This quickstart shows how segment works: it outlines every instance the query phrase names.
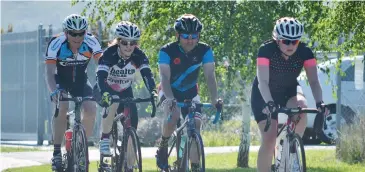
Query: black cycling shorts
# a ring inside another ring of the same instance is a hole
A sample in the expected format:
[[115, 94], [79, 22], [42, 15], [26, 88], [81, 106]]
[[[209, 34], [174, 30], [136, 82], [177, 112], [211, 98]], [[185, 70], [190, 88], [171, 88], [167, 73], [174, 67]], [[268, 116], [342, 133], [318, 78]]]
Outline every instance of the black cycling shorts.
[[56, 83], [57, 84], [59, 89], [62, 89], [68, 93], [73, 97], [85, 97], [92, 96], [92, 87], [90, 82], [86, 79], [85, 80], [85, 81], [74, 83], [69, 83], [61, 81], [57, 76], [58, 75], [55, 75], [55, 79]]
[[[256, 122], [258, 123], [263, 120], [266, 120], [267, 115], [262, 112], [266, 104], [261, 94], [257, 85], [253, 85], [251, 95], [251, 108], [255, 118]], [[298, 92], [297, 87], [300, 85], [296, 85], [289, 88], [284, 91], [281, 92], [271, 93], [274, 100], [275, 104], [281, 106], [281, 107], [285, 107], [289, 99], [297, 95]], [[272, 119], [278, 120], [278, 113], [274, 113], [270, 115]]]
[[[183, 92], [181, 92], [172, 88], [173, 95], [177, 102], [183, 102], [186, 100], [195, 100], [200, 101], [200, 99], [198, 95], [198, 92], [197, 87], [193, 87], [193, 88], [187, 90]], [[188, 113], [188, 108], [181, 108], [181, 113], [184, 120], [185, 118]], [[158, 104], [160, 104], [166, 99], [161, 89], [159, 94], [161, 94], [163, 95], [159, 97], [161, 97]], [[196, 108], [196, 112], [201, 113], [201, 108]]]
[[[106, 87], [106, 92], [109, 92], [110, 95], [116, 95], [120, 97], [118, 98], [133, 98], [133, 92], [132, 87], [127, 88], [127, 89], [122, 92], [117, 92], [110, 88], [111, 87]], [[131, 124], [132, 128], [133, 126], [136, 130], [138, 126], [138, 113], [137, 108], [135, 103], [131, 103], [133, 104], [129, 104], [130, 112]], [[93, 95], [97, 102], [100, 102], [102, 96], [100, 92], [97, 84], [95, 84], [93, 88]], [[118, 107], [117, 112], [118, 114], [123, 112], [124, 110], [124, 104], [120, 103]]]

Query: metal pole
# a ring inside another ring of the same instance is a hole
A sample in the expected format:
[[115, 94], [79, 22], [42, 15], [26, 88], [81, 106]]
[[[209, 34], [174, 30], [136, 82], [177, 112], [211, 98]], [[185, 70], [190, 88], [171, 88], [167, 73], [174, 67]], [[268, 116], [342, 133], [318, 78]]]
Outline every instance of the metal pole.
[[[48, 132], [46, 133], [48, 138], [48, 143], [49, 145], [53, 145], [53, 136], [52, 117], [53, 119], [52, 112], [52, 105], [49, 100], [48, 97], [48, 96], [44, 96], [44, 101], [46, 106], [45, 110], [46, 110], [45, 116], [46, 114], [47, 116], [46, 122], [47, 126], [46, 128]], [[52, 24], [49, 25], [48, 34], [48, 42], [46, 44], [51, 40], [53, 34], [52, 25]], [[44, 84], [45, 88], [44, 91], [45, 95], [49, 94], [48, 93], [47, 84], [44, 79]], [[43, 72], [44, 74], [43, 76], [45, 77], [45, 72]], [[46, 49], [45, 51], [47, 51]], [[41, 63], [43, 64], [45, 63]], [[43, 66], [45, 65], [41, 65]]]
[[[37, 92], [37, 99], [36, 99], [38, 107], [37, 108], [37, 128], [38, 126], [37, 133], [38, 136], [37, 145], [43, 145], [44, 135], [44, 128], [45, 130], [44, 124], [45, 126], [44, 119], [44, 114], [42, 110], [41, 110], [44, 105], [41, 103], [40, 99], [44, 98], [43, 97], [42, 94], [43, 91], [39, 90], [40, 89], [39, 84], [39, 79], [41, 75], [40, 73], [40, 69], [41, 65], [37, 65], [36, 69], [37, 71], [37, 83], [38, 87]], [[41, 24], [39, 24], [38, 29], [38, 43], [37, 58], [38, 60], [41, 56], [41, 51], [43, 43], [42, 38], [43, 34], [43, 25]]]

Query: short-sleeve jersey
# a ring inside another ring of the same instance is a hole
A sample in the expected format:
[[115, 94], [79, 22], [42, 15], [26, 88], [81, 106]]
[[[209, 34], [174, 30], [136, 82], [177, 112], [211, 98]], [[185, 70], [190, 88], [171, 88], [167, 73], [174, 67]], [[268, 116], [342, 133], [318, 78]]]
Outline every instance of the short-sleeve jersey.
[[171, 72], [171, 76], [170, 80], [172, 89], [179, 90], [177, 91], [183, 92], [196, 86], [200, 68], [203, 64], [208, 63], [214, 62], [213, 53], [212, 48], [206, 44], [199, 42], [195, 48], [186, 54], [177, 41], [172, 43], [169, 43], [165, 45], [160, 49], [158, 57], [158, 64], [169, 64]]
[[67, 85], [70, 84], [84, 84], [87, 80], [86, 68], [89, 62], [92, 57], [97, 58], [101, 56], [102, 52], [101, 45], [94, 35], [88, 33], [86, 34], [77, 54], [73, 54], [69, 47], [66, 37], [63, 32], [58, 35], [52, 38], [49, 43], [46, 52], [46, 64], [56, 64], [57, 68], [56, 75], [57, 73], [57, 80], [62, 83]]

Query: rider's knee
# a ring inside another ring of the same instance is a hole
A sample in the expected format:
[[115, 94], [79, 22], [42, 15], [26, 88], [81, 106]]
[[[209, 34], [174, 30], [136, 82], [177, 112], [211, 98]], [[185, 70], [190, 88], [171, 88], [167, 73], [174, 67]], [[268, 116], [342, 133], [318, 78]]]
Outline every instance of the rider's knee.
[[89, 115], [96, 115], [96, 108], [97, 110], [96, 105], [96, 103], [91, 101], [87, 101], [83, 103], [83, 112]]
[[66, 117], [66, 115], [69, 109], [68, 102], [59, 102], [59, 109], [58, 116], [65, 117]]

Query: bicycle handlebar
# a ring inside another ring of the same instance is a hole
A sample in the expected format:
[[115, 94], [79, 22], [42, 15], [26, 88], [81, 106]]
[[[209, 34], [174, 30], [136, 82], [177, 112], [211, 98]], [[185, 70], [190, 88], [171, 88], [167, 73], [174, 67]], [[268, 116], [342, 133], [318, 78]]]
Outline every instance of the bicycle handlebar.
[[[290, 108], [282, 107], [275, 110], [276, 113], [283, 113], [287, 115], [288, 115], [289, 119], [292, 116], [303, 113], [321, 113], [317, 110], [319, 109], [311, 108], [300, 108], [302, 107]], [[271, 124], [271, 113], [269, 113], [266, 120], [266, 124], [264, 130], [266, 133]]]
[[[191, 107], [193, 106], [203, 108], [208, 108], [213, 107], [215, 106], [209, 103], [202, 103], [186, 102], [177, 102], [177, 106], [181, 108], [186, 107]], [[222, 104], [219, 104], [221, 105], [217, 107], [217, 111], [215, 115], [215, 117], [213, 121], [213, 124], [216, 124], [217, 123], [219, 119], [223, 120], [221, 113], [222, 113]]]
[[[150, 102], [151, 102], [152, 106], [152, 109], [151, 118], [155, 117], [156, 109], [156, 108], [155, 104], [154, 99], [153, 97], [147, 98], [124, 98], [122, 99], [118, 97], [112, 97], [112, 104], [115, 103], [127, 103], [125, 104], [133, 103]], [[104, 108], [104, 111], [103, 118], [106, 118], [108, 115], [108, 113], [106, 113], [106, 108]]]

